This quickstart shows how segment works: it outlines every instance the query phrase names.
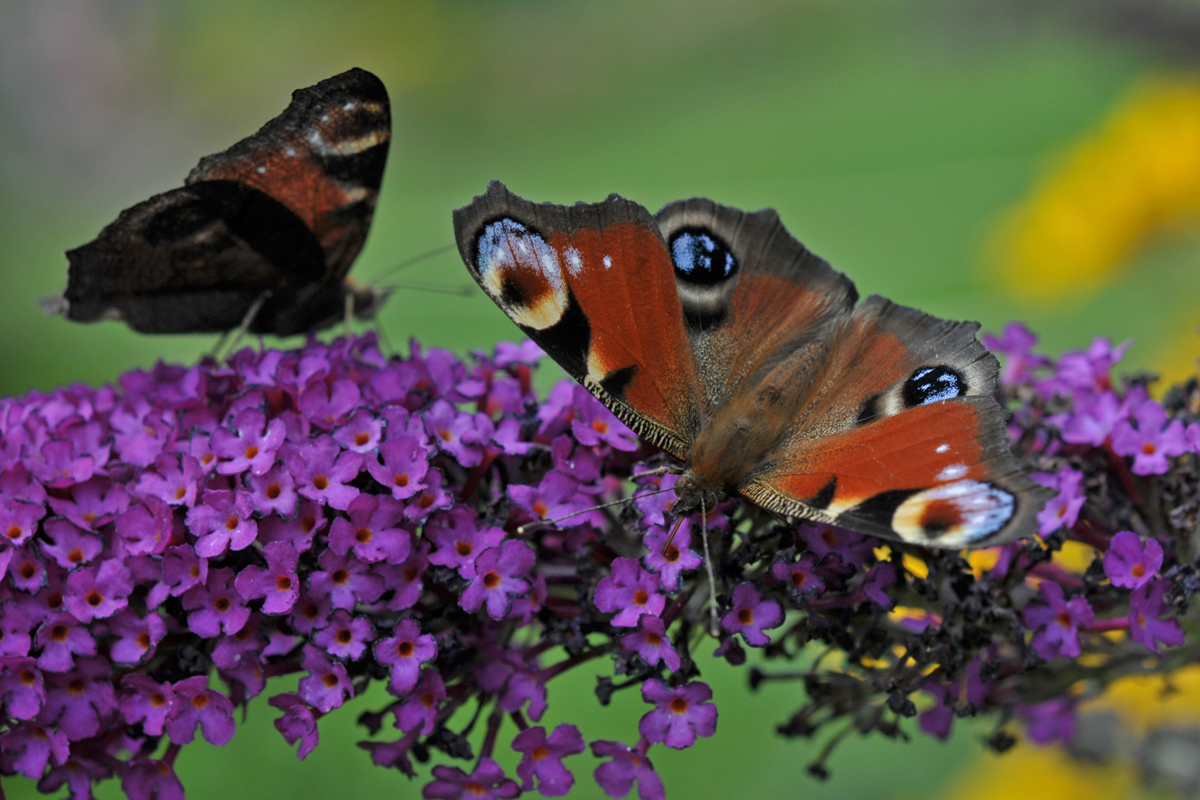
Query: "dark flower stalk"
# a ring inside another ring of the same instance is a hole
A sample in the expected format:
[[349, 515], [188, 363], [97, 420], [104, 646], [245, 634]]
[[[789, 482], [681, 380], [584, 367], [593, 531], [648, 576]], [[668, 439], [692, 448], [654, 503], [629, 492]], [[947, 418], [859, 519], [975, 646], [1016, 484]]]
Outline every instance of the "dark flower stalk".
[[[929, 735], [947, 737], [957, 716], [988, 713], [997, 721], [991, 745], [1004, 750], [1018, 724], [1038, 743], [1072, 739], [1079, 702], [1125, 674], [1171, 670], [1200, 657], [1187, 612], [1199, 584], [1193, 535], [1200, 522], [1200, 390], [1194, 381], [1151, 400], [1144, 376], [1115, 385], [1109, 373], [1122, 352], [1104, 341], [1055, 361], [1032, 353], [1033, 335], [1012, 325], [991, 347], [1003, 353], [1014, 446], [1038, 480], [1059, 493], [1038, 517], [1040, 538], [971, 554], [928, 552], [822, 526], [781, 524], [738, 500], [683, 521], [667, 547], [675, 474], [584, 390], [562, 382], [540, 403], [530, 386], [539, 351], [529, 343], [462, 361], [440, 349], [387, 359], [370, 336], [286, 351], [244, 349], [228, 361], [129, 373], [114, 387], [76, 387], [0, 401], [0, 770], [87, 798], [92, 783], [116, 777], [133, 800], [182, 797], [173, 760], [198, 735], [222, 745], [234, 735], [236, 708], [266, 690], [271, 676], [299, 673], [298, 691], [271, 696], [278, 730], [304, 757], [319, 745], [320, 719], [379, 680], [394, 698], [362, 719], [372, 762], [413, 775], [434, 749], [465, 764], [433, 766], [425, 798], [564, 795], [575, 782], [569, 759], [587, 749], [605, 760], [593, 777], [610, 796], [664, 797], [652, 760], [715, 733], [719, 715], [691, 654], [707, 646], [737, 667], [758, 647], [749, 681], [803, 680], [809, 701], [778, 727], [783, 736], [825, 736], [826, 747], [811, 772], [823, 776], [827, 754], [852, 730], [903, 738], [909, 716]], [[588, 741], [574, 724], [543, 728], [549, 679], [601, 657], [618, 677], [600, 677], [598, 697], [638, 686], [649, 709], [624, 742]], [[515, 778], [492, 759], [501, 729], [511, 724], [521, 758]], [[707, 529], [717, 588], [717, 640], [710, 633], [710, 594], [700, 538]], [[478, 712], [466, 729], [449, 727], [462, 707]]]

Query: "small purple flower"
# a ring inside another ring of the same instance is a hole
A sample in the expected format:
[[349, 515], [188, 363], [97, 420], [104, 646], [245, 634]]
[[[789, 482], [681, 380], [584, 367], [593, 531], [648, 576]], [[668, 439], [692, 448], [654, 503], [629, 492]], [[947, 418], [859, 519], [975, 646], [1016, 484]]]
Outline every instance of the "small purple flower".
[[711, 703], [712, 691], [705, 682], [694, 681], [675, 688], [655, 679], [651, 679], [642, 684], [642, 696], [646, 702], [655, 704], [656, 708], [643, 716], [639, 724], [639, 732], [650, 743], [663, 743], [674, 749], [683, 749], [693, 745], [697, 737], [709, 737], [715, 732], [718, 714], [716, 706]]
[[691, 519], [685, 519], [681, 523], [669, 545], [666, 543], [669, 535], [667, 528], [652, 526], [642, 540], [649, 552], [641, 558], [645, 567], [658, 575], [661, 589], [666, 592], [672, 593], [678, 591], [682, 572], [696, 569], [703, 564], [703, 559], [690, 549], [691, 541]]
[[327, 430], [345, 421], [348, 414], [361, 403], [361, 393], [359, 387], [353, 382], [347, 379], [338, 379], [330, 382], [318, 380], [304, 390], [299, 399], [298, 406], [307, 419], [320, 428]]
[[547, 520], [563, 520], [569, 526], [588, 524], [600, 527], [604, 525], [604, 516], [594, 508], [597, 504], [594, 497], [584, 493], [578, 480], [558, 470], [551, 470], [545, 475], [537, 486], [523, 485], [509, 485], [507, 492], [513, 503], [529, 512], [537, 518]]
[[249, 471], [252, 475], [263, 475], [274, 465], [277, 452], [285, 440], [286, 428], [282, 420], [273, 418], [268, 424], [265, 414], [256, 407], [239, 412], [231, 423], [232, 431], [225, 428], [218, 428], [211, 434], [210, 443], [213, 454], [225, 460], [217, 465], [216, 469], [220, 474], [235, 475]]
[[136, 758], [128, 762], [121, 774], [121, 789], [130, 800], [185, 800], [184, 789], [172, 766], [165, 761], [145, 758]]
[[884, 609], [891, 609], [894, 604], [893, 600], [885, 591], [897, 582], [897, 570], [895, 565], [890, 562], [880, 562], [872, 566], [867, 573], [861, 587], [861, 591], [866, 599], [878, 605]]
[[1005, 356], [1004, 363], [1000, 376], [1001, 385], [1014, 386], [1032, 381], [1034, 372], [1050, 365], [1049, 359], [1031, 352], [1039, 339], [1021, 323], [1011, 322], [1005, 326], [1003, 334], [999, 337], [986, 333], [982, 335], [981, 339], [984, 346]]
[[573, 388], [572, 400], [575, 412], [571, 422], [571, 431], [577, 441], [586, 446], [596, 446], [606, 443], [615, 450], [633, 452], [641, 445], [636, 435], [583, 387], [577, 384]]
[[122, 679], [121, 684], [123, 691], [120, 701], [121, 712], [127, 723], [134, 724], [141, 723], [145, 732], [153, 736], [161, 735], [172, 710], [175, 698], [174, 689], [169, 682], [159, 683], [148, 675], [137, 673], [130, 673]]
[[1062, 439], [1070, 444], [1088, 444], [1094, 446], [1102, 446], [1112, 433], [1114, 426], [1122, 416], [1121, 403], [1112, 391], [1082, 392], [1076, 395], [1073, 412], [1069, 416], [1060, 426]]
[[[35, 623], [28, 611], [10, 600], [6, 604], [4, 599], [0, 599], [0, 603], [4, 603], [4, 613], [0, 615], [0, 656], [27, 656], [32, 646], [31, 629]], [[11, 550], [6, 552], [11, 554]]]
[[721, 619], [721, 626], [731, 633], [740, 633], [748, 645], [761, 647], [769, 644], [770, 638], [763, 630], [776, 627], [782, 622], [783, 616], [781, 607], [775, 600], [764, 600], [755, 586], [747, 581], [734, 586], [732, 607]]
[[202, 585], [207, 581], [208, 567], [208, 560], [196, 556], [194, 547], [184, 545], [170, 548], [164, 553], [162, 561], [163, 575], [162, 582], [169, 590], [169, 596], [180, 596], [193, 587]]
[[375, 659], [380, 663], [391, 667], [391, 679], [388, 689], [398, 696], [405, 696], [412, 692], [418, 681], [421, 665], [437, 657], [437, 646], [432, 634], [422, 634], [417, 623], [410, 619], [401, 619], [393, 630], [393, 635], [376, 643], [373, 648]]
[[314, 715], [308, 705], [303, 702], [296, 693], [282, 693], [271, 697], [268, 701], [270, 705], [283, 711], [283, 715], [275, 720], [274, 724], [288, 744], [300, 743], [297, 753], [299, 759], [303, 761], [319, 742], [319, 733]]
[[379, 448], [379, 459], [367, 458], [365, 462], [366, 468], [376, 482], [387, 489], [395, 500], [404, 500], [412, 497], [427, 486], [425, 479], [429, 471], [429, 452], [416, 438], [405, 435], [385, 441]]
[[1127, 341], [1113, 347], [1109, 339], [1102, 337], [1096, 337], [1087, 351], [1071, 351], [1063, 354], [1055, 368], [1055, 374], [1038, 385], [1038, 391], [1048, 398], [1056, 394], [1067, 396], [1080, 391], [1104, 391], [1112, 388], [1109, 373], [1112, 366], [1119, 361], [1132, 342]]
[[636, 780], [640, 800], [665, 800], [665, 789], [652, 764], [645, 754], [645, 744], [633, 749], [619, 742], [598, 739], [590, 744], [593, 755], [598, 758], [611, 758], [612, 760], [597, 767], [594, 774], [596, 782], [608, 796], [618, 798], [628, 795]]
[[102, 562], [97, 568], [81, 568], [70, 574], [67, 581], [71, 591], [64, 597], [64, 603], [73, 616], [85, 624], [95, 619], [109, 617], [127, 605], [127, 598], [133, 588], [132, 577], [129, 568], [115, 557]]
[[521, 790], [516, 782], [506, 777], [500, 766], [493, 759], [481, 758], [476, 769], [469, 775], [460, 769], [441, 765], [433, 767], [432, 772], [435, 780], [423, 787], [422, 796], [426, 800], [491, 800], [513, 798], [520, 794]]
[[1083, 473], [1066, 466], [1058, 474], [1044, 473], [1035, 473], [1030, 476], [1037, 482], [1058, 492], [1057, 496], [1048, 501], [1036, 517], [1039, 525], [1038, 534], [1044, 537], [1062, 528], [1069, 529], [1074, 526], [1086, 499], [1082, 486]]
[[369, 620], [358, 616], [353, 617], [346, 611], [340, 609], [333, 614], [328, 625], [319, 631], [313, 638], [314, 643], [323, 648], [332, 656], [348, 660], [357, 660], [365, 651], [368, 643], [375, 635]]
[[449, 508], [453, 505], [454, 500], [451, 494], [442, 488], [444, 480], [442, 473], [435, 469], [431, 469], [427, 474], [425, 481], [427, 487], [412, 498], [405, 510], [405, 517], [412, 521], [420, 522], [436, 511]]
[[319, 649], [310, 645], [305, 645], [302, 666], [310, 674], [299, 681], [299, 694], [304, 702], [323, 713], [329, 712], [354, 696], [353, 686], [343, 665], [332, 661]]
[[574, 775], [561, 763], [564, 757], [581, 753], [586, 749], [583, 737], [574, 725], [562, 723], [548, 736], [543, 726], [530, 727], [513, 738], [512, 749], [524, 754], [515, 771], [522, 781], [522, 791], [533, 791], [536, 775], [537, 791], [544, 796], [563, 796], [569, 792], [574, 783]]
[[73, 672], [47, 674], [47, 697], [37, 721], [46, 724], [57, 723], [58, 728], [72, 741], [93, 737], [99, 733], [102, 720], [117, 710], [118, 706], [110, 675], [111, 667], [103, 658], [80, 658]]
[[10, 546], [20, 546], [29, 540], [37, 530], [37, 523], [46, 513], [44, 505], [18, 501], [7, 501], [0, 504], [0, 531]]
[[1132, 472], [1141, 475], [1164, 475], [1170, 467], [1169, 457], [1177, 457], [1188, 450], [1183, 424], [1180, 420], [1168, 420], [1166, 412], [1158, 402], [1152, 399], [1147, 399], [1132, 408], [1132, 415], [1136, 428], [1129, 420], [1121, 419], [1114, 424], [1112, 436], [1112, 448], [1118, 455], [1133, 456]]
[[38, 716], [46, 697], [43, 675], [32, 658], [5, 656], [0, 658], [0, 706], [6, 715], [17, 719], [28, 720]]
[[247, 601], [265, 597], [262, 609], [265, 614], [281, 614], [289, 612], [299, 597], [300, 581], [297, 572], [299, 556], [292, 544], [280, 541], [268, 543], [262, 550], [267, 563], [266, 567], [251, 565], [244, 568], [236, 577], [235, 586], [239, 595]]
[[476, 573], [475, 562], [481, 553], [500, 544], [506, 535], [503, 529], [494, 527], [481, 528], [475, 511], [460, 505], [449, 512], [440, 514], [428, 522], [424, 530], [424, 538], [433, 543], [436, 548], [429, 556], [430, 563], [457, 569], [461, 577], [468, 579], [474, 578]]
[[205, 490], [202, 503], [195, 506], [188, 512], [186, 519], [187, 527], [193, 535], [197, 536], [196, 551], [201, 558], [214, 558], [220, 556], [228, 549], [235, 551], [243, 550], [254, 542], [257, 536], [257, 523], [253, 518], [254, 505], [250, 495], [244, 491]]
[[448, 401], [439, 399], [425, 412], [425, 423], [429, 434], [438, 447], [452, 456], [463, 466], [472, 467], [481, 462], [485, 445], [491, 435], [491, 429], [485, 435], [481, 435], [480, 426], [486, 422], [489, 429], [491, 424], [487, 417], [481, 414], [474, 415], [458, 411]]
[[215, 690], [209, 689], [207, 676], [200, 675], [184, 679], [175, 683], [173, 687], [174, 695], [165, 731], [174, 744], [186, 744], [193, 740], [198, 725], [206, 741], [215, 745], [224, 745], [232, 738], [235, 728], [233, 717], [233, 705], [225, 695]]
[[351, 556], [340, 556], [331, 550], [327, 550], [318, 558], [319, 571], [310, 573], [308, 590], [315, 595], [327, 595], [335, 608], [353, 609], [359, 602], [368, 603], [374, 602], [384, 591], [383, 581], [371, 571], [368, 565]]
[[110, 655], [115, 662], [126, 664], [137, 664], [152, 656], [156, 647], [166, 634], [166, 626], [159, 614], [152, 611], [143, 618], [127, 608], [115, 616], [110, 624], [110, 633], [120, 637], [111, 646]]
[[473, 612], [486, 602], [488, 616], [496, 620], [504, 619], [511, 608], [514, 597], [528, 593], [530, 583], [524, 578], [535, 563], [536, 557], [534, 551], [524, 541], [510, 540], [497, 547], [488, 548], [479, 555], [475, 563], [475, 575], [460, 597], [459, 604], [465, 610]]
[[339, 510], [345, 510], [360, 491], [349, 484], [359, 473], [364, 458], [360, 454], [341, 450], [337, 442], [328, 436], [312, 440], [307, 440], [289, 453], [286, 462], [302, 496]]
[[44, 532], [50, 541], [41, 543], [42, 552], [52, 557], [63, 568], [69, 570], [91, 561], [103, 551], [103, 540], [98, 536], [87, 533], [65, 519], [53, 519], [43, 524]]
[[171, 542], [175, 522], [172, 507], [155, 495], [146, 495], [123, 512], [116, 520], [116, 529], [126, 550], [133, 555], [161, 554]]
[[1133, 590], [1141, 588], [1154, 579], [1163, 562], [1163, 551], [1161, 545], [1153, 538], [1147, 539], [1143, 548], [1141, 539], [1137, 534], [1129, 531], [1120, 531], [1112, 538], [1109, 549], [1105, 554], [1103, 563], [1105, 571], [1113, 585]]
[[1129, 616], [1130, 636], [1134, 641], [1144, 645], [1153, 652], [1159, 653], [1158, 642], [1170, 646], [1177, 646], [1183, 643], [1185, 636], [1177, 620], [1173, 618], [1161, 619], [1160, 615], [1168, 611], [1163, 599], [1170, 586], [1169, 580], [1156, 580], [1133, 591], [1130, 600], [1131, 612]]
[[287, 468], [282, 465], [276, 465], [260, 475], [251, 473], [247, 479], [250, 490], [250, 498], [256, 511], [263, 515], [275, 513], [283, 517], [290, 517], [295, 513], [298, 499], [294, 481]]
[[72, 669], [74, 665], [74, 655], [91, 656], [96, 654], [96, 643], [90, 632], [72, 615], [62, 612], [48, 616], [37, 632], [35, 642], [43, 650], [38, 657], [38, 666], [45, 671], [62, 672]]
[[1030, 739], [1038, 744], [1049, 744], [1055, 742], [1068, 742], [1073, 736], [1076, 726], [1076, 701], [1072, 698], [1058, 698], [1032, 705], [1017, 705], [1016, 712], [1027, 719], [1028, 723], [1027, 733]]
[[31, 780], [37, 780], [42, 777], [48, 764], [53, 763], [60, 766], [66, 762], [69, 756], [69, 740], [65, 733], [51, 726], [25, 722], [0, 735], [0, 752], [6, 753], [5, 763], [10, 764], [13, 772], [20, 774]]
[[1024, 626], [1035, 631], [1032, 641], [1033, 650], [1042, 658], [1051, 659], [1061, 656], [1071, 658], [1080, 655], [1079, 628], [1091, 625], [1094, 621], [1094, 612], [1086, 599], [1080, 594], [1065, 602], [1062, 586], [1053, 581], [1044, 579], [1039, 586], [1039, 593], [1044, 603], [1029, 603], [1023, 613]]
[[797, 536], [820, 560], [831, 553], [841, 558], [844, 563], [857, 569], [874, 549], [875, 541], [859, 533], [823, 525], [804, 525], [799, 528]]
[[918, 724], [922, 731], [929, 735], [944, 741], [948, 738], [952, 730], [953, 722], [955, 717], [954, 712], [947, 704], [949, 697], [948, 688], [931, 681], [926, 684], [925, 690], [935, 697], [936, 703], [933, 707], [921, 712], [918, 718]]
[[786, 587], [795, 602], [800, 603], [805, 595], [821, 595], [825, 590], [825, 582], [818, 573], [818, 559], [815, 553], [808, 552], [796, 563], [776, 562], [772, 567], [772, 574], [775, 579]]
[[345, 424], [334, 430], [332, 437], [347, 450], [364, 454], [370, 453], [379, 447], [383, 432], [383, 420], [373, 414], [365, 408], [359, 408]]
[[86, 482], [70, 486], [68, 499], [53, 497], [48, 498], [48, 502], [55, 513], [68, 519], [76, 525], [85, 529], [96, 530], [112, 521], [114, 517], [124, 511], [130, 501], [130, 496], [124, 487], [105, 478], [94, 477]]
[[200, 479], [203, 473], [198, 461], [190, 455], [180, 456], [166, 453], [155, 461], [156, 472], [147, 471], [141, 474], [135, 489], [137, 494], [154, 496], [171, 506], [183, 505], [189, 508], [195, 504]]
[[528, 664], [520, 653], [511, 650], [503, 653], [488, 652], [492, 660], [478, 664], [474, 673], [478, 685], [486, 692], [497, 696], [497, 707], [506, 712], [518, 712], [527, 701], [529, 718], [539, 721], [547, 708], [547, 697], [545, 682], [536, 666]]
[[662, 619], [656, 616], [645, 614], [638, 618], [638, 629], [634, 632], [621, 637], [621, 648], [627, 652], [635, 652], [651, 667], [657, 666], [660, 660], [672, 671], [678, 670], [681, 663], [680, 658], [666, 633], [666, 626]]
[[340, 555], [346, 555], [351, 549], [360, 560], [370, 563], [384, 560], [393, 564], [404, 562], [411, 552], [412, 540], [410, 532], [402, 526], [404, 507], [400, 502], [386, 495], [361, 494], [351, 502], [347, 510], [350, 519], [338, 518], [332, 524], [329, 539], [330, 548]]
[[635, 627], [640, 616], [647, 614], [658, 616], [665, 606], [665, 597], [658, 592], [659, 582], [655, 575], [642, 569], [637, 560], [623, 557], [613, 560], [611, 575], [601, 580], [596, 587], [594, 601], [597, 608], [604, 613], [616, 613], [610, 623], [615, 627]]
[[222, 633], [232, 635], [240, 631], [248, 619], [250, 612], [234, 585], [235, 577], [232, 569], [222, 568], [209, 571], [206, 585], [193, 587], [182, 596], [183, 607], [191, 612], [188, 617], [188, 625], [192, 632], [204, 638], [213, 638]]
[[428, 735], [433, 731], [436, 724], [439, 705], [446, 697], [446, 690], [440, 674], [435, 669], [427, 669], [422, 671], [420, 680], [407, 699], [395, 711], [396, 727], [406, 733], [420, 728], [420, 735]]

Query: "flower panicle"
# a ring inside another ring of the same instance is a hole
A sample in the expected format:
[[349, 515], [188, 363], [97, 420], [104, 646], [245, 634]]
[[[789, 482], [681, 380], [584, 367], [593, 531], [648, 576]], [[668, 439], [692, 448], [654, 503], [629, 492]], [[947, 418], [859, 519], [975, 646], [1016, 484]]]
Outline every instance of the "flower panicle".
[[[683, 748], [716, 733], [718, 714], [696, 656], [714, 634], [715, 655], [738, 667], [757, 651], [749, 681], [803, 680], [810, 700], [778, 727], [785, 736], [812, 736], [835, 724], [898, 737], [908, 716], [930, 735], [948, 736], [955, 717], [973, 712], [1023, 721], [1035, 742], [1070, 738], [1081, 697], [1046, 692], [1087, 661], [1111, 681], [1128, 654], [1160, 655], [1164, 668], [1190, 647], [1179, 622], [1200, 582], [1186, 535], [1199, 521], [1200, 392], [1194, 382], [1151, 400], [1141, 379], [1117, 385], [1109, 375], [1124, 349], [1104, 341], [1056, 360], [1033, 353], [1034, 335], [1012, 325], [990, 344], [1002, 353], [1014, 448], [1035, 477], [1058, 493], [1038, 518], [1040, 538], [969, 556], [920, 552], [828, 526], [781, 524], [734, 500], [681, 522], [667, 547], [674, 476], [657, 469], [668, 464], [580, 386], [563, 381], [541, 402], [530, 388], [540, 352], [528, 342], [462, 358], [414, 344], [409, 358], [385, 356], [371, 335], [291, 350], [244, 349], [224, 364], [158, 365], [97, 389], [75, 386], [0, 402], [0, 772], [38, 780], [44, 791], [117, 777], [130, 797], [182, 796], [173, 760], [197, 735], [218, 746], [234, 736], [237, 708], [266, 691], [272, 676], [296, 673], [298, 690], [270, 696], [279, 732], [304, 757], [320, 744], [318, 722], [378, 679], [392, 698], [363, 717], [371, 761], [413, 775], [432, 749], [474, 765], [434, 765], [422, 795], [437, 798], [565, 794], [576, 781], [569, 759], [587, 749], [604, 760], [593, 777], [610, 796], [664, 797], [649, 750]], [[649, 708], [626, 743], [587, 739], [574, 724], [542, 728], [550, 679], [599, 659], [611, 663], [614, 677], [599, 677], [598, 697], [638, 686]], [[708, 630], [709, 588], [698, 539], [707, 529], [717, 583], [718, 631]], [[510, 718], [521, 760], [513, 778], [492, 756]], [[477, 707], [484, 724], [451, 727], [462, 707]], [[839, 730], [810, 771], [824, 774], [824, 759], [849, 728]], [[1091, 562], [1064, 559], [1083, 548]]]

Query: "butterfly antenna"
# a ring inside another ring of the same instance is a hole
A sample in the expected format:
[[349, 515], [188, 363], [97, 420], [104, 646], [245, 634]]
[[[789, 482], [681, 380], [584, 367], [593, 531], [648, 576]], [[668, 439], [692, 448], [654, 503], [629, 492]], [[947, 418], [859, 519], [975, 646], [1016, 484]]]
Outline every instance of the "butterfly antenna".
[[710, 632], [713, 637], [719, 636], [715, 579], [709, 548], [707, 533], [707, 516], [703, 497], [701, 497], [702, 540], [707, 574], [710, 590], [710, 604], [711, 626]]
[[462, 284], [455, 286], [449, 286], [417, 282], [395, 282], [387, 284], [387, 290], [400, 289], [431, 292], [461, 296], [469, 296], [475, 293], [476, 286], [469, 284]]
[[634, 495], [614, 501], [583, 509], [561, 517], [553, 519], [536, 521], [517, 527], [518, 535], [523, 535], [530, 530], [549, 525], [594, 511], [629, 503], [639, 498], [660, 494], [673, 489], [669, 488]]
[[455, 245], [451, 244], [442, 246], [422, 253], [400, 262], [372, 278], [377, 283], [388, 276], [392, 275], [423, 261], [441, 254], [452, 249]]

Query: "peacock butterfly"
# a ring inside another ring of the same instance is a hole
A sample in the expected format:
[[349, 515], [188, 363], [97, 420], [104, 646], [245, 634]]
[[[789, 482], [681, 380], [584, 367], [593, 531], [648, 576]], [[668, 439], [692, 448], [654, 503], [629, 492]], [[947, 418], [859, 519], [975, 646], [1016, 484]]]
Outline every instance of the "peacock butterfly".
[[386, 162], [391, 132], [390, 104], [384, 84], [372, 73], [356, 68], [294, 92], [290, 105], [256, 133], [220, 153], [202, 158], [181, 187], [154, 196], [121, 212], [93, 241], [68, 252], [68, 284], [63, 296], [48, 301], [46, 309], [80, 322], [119, 318], [138, 331], [148, 333], [221, 332], [248, 322], [249, 332], [284, 336], [326, 327], [342, 317], [347, 308], [361, 318], [371, 317], [387, 293], [349, 283], [345, 277], [367, 237]]
[[684, 463], [673, 510], [681, 515], [706, 508], [735, 493], [786, 519], [817, 521], [916, 545], [953, 549], [1000, 544], [1032, 533], [1036, 515], [1052, 492], [1029, 479], [1010, 450], [1003, 411], [995, 399], [999, 362], [976, 340], [977, 323], [950, 322], [872, 295], [859, 305], [855, 285], [789, 235], [773, 210], [746, 213], [701, 198], [670, 203], [657, 214], [614, 194], [602, 203], [564, 206], [528, 202], [494, 181], [485, 193], [453, 214], [458, 248], [473, 278], [519, 327], [638, 434]]

